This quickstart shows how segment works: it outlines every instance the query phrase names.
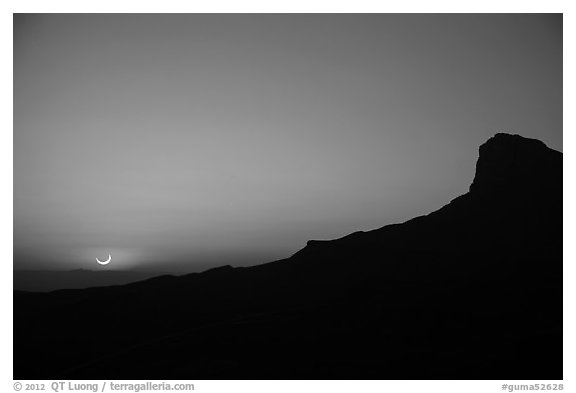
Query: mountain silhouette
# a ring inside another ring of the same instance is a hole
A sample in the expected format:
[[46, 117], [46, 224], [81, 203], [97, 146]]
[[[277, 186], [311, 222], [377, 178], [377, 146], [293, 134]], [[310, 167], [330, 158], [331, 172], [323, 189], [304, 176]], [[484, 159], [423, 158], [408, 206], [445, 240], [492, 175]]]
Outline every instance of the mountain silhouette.
[[153, 277], [162, 273], [156, 272], [123, 270], [102, 270], [98, 271], [83, 269], [74, 269], [76, 270], [60, 271], [20, 270], [13, 271], [13, 286], [15, 290], [42, 292], [46, 292], [61, 289], [77, 289], [101, 286], [120, 285], [138, 281]]
[[515, 135], [497, 134], [480, 147], [475, 176], [469, 191], [433, 213], [403, 222], [329, 241], [309, 241], [305, 247], [287, 259], [250, 267], [226, 266], [183, 276], [162, 276], [121, 286], [56, 291], [48, 293], [14, 292], [14, 379], [509, 379], [562, 379], [562, 154], [547, 147], [543, 142]]

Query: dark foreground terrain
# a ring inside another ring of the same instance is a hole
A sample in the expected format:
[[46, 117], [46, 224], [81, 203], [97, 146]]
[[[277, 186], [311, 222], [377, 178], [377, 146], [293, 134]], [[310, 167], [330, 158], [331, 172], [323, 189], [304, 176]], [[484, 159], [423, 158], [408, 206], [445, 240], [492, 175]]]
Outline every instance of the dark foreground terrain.
[[158, 272], [136, 271], [125, 270], [125, 271], [106, 270], [100, 271], [79, 269], [67, 271], [51, 271], [21, 270], [13, 272], [13, 290], [41, 292], [47, 292], [59, 289], [79, 289], [100, 286], [120, 285], [143, 280], [160, 275]]
[[179, 277], [163, 276], [128, 285], [44, 293], [14, 292], [14, 379], [509, 379], [562, 379], [562, 154], [547, 147], [540, 141], [500, 133], [481, 146], [474, 179], [469, 192], [429, 215], [366, 232], [357, 232], [333, 241], [313, 241], [290, 258], [258, 266], [239, 268], [225, 267]]

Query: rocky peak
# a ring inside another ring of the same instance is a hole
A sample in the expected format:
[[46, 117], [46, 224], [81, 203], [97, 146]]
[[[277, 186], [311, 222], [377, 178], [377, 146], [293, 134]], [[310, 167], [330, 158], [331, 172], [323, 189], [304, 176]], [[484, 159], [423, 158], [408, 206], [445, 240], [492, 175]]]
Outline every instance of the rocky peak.
[[556, 178], [552, 179], [551, 174], [561, 174], [562, 156], [560, 152], [550, 149], [541, 141], [520, 136], [502, 133], [498, 133], [479, 147], [479, 156], [476, 166], [476, 174], [470, 189], [471, 193], [484, 194], [499, 194], [510, 191], [523, 193], [537, 187], [539, 193], [545, 185], [552, 184], [559, 184]]

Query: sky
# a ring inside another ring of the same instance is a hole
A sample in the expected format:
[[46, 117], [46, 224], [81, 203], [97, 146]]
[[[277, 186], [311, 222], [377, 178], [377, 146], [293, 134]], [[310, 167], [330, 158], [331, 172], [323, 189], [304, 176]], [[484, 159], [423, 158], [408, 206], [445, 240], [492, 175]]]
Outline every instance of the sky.
[[[66, 270], [71, 269], [136, 269], [169, 272], [191, 272], [225, 264], [251, 265], [289, 257], [312, 239], [330, 239], [399, 222], [434, 211], [465, 192], [472, 182], [479, 146], [497, 132], [508, 132], [542, 140], [550, 147], [562, 151], [562, 15], [555, 14], [26, 14], [14, 15], [14, 269]], [[113, 262], [103, 267], [94, 258], [106, 259], [110, 252]]]

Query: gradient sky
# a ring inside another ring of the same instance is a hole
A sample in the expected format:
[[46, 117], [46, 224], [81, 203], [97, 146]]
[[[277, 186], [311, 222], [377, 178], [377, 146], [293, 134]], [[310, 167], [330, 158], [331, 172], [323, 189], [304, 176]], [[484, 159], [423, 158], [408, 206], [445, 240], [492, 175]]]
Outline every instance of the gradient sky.
[[562, 15], [481, 15], [317, 14], [239, 15], [166, 14], [18, 15], [14, 17], [14, 269], [99, 269], [93, 258], [114, 255], [108, 269], [155, 269], [161, 271], [195, 271], [222, 264], [247, 265], [288, 257], [311, 239], [329, 239], [406, 220], [435, 210], [466, 191], [472, 180], [479, 145], [497, 132], [509, 132], [540, 139], [553, 149], [562, 150]]

